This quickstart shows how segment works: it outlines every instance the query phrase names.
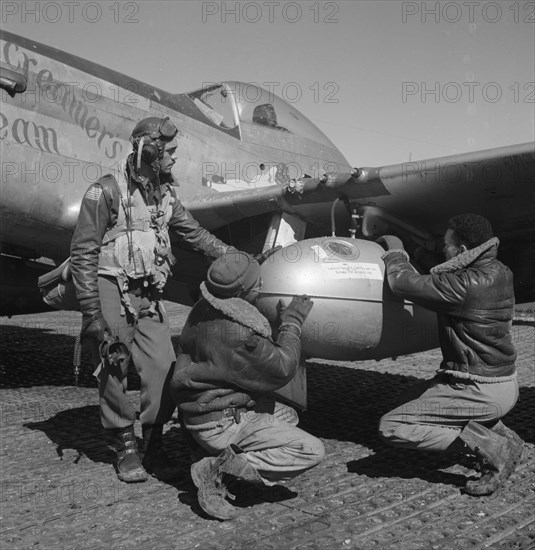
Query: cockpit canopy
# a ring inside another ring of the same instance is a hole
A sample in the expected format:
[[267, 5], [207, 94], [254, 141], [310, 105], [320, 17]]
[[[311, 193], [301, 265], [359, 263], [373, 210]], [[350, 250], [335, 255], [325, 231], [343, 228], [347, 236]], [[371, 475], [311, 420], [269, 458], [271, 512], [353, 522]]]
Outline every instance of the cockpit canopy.
[[224, 83], [211, 84], [187, 94], [206, 121], [237, 136], [241, 136], [240, 128], [244, 124], [250, 124], [283, 133], [290, 133], [330, 147], [335, 147], [329, 139], [308, 119], [290, 104], [270, 91], [253, 84], [234, 81], [222, 82]]

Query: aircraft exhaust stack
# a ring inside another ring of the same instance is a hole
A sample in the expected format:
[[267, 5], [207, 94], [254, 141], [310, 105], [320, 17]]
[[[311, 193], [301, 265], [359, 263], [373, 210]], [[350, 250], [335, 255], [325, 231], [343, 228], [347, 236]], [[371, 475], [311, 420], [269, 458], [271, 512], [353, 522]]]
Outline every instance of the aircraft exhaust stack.
[[314, 306], [302, 329], [303, 352], [305, 356], [336, 360], [350, 360], [381, 359], [438, 347], [438, 337], [435, 314], [410, 302], [406, 302], [392, 294], [384, 277], [383, 247], [372, 241], [339, 237], [324, 237], [292, 243], [273, 254], [261, 265], [263, 285], [257, 304], [260, 310], [272, 323], [277, 318], [277, 303], [281, 299], [287, 304], [296, 295], [307, 294], [314, 302]]

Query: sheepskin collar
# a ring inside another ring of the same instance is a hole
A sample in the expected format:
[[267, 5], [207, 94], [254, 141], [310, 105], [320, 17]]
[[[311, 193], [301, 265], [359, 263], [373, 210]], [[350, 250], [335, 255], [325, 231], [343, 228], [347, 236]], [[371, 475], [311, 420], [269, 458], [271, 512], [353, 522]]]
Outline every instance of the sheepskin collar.
[[258, 334], [266, 338], [271, 337], [272, 333], [270, 325], [268, 321], [258, 310], [255, 306], [245, 300], [236, 297], [223, 299], [217, 297], [209, 292], [204, 282], [200, 286], [201, 293], [204, 298], [211, 306], [225, 315], [234, 321], [252, 330]]
[[454, 272], [465, 268], [469, 266], [483, 254], [494, 247], [497, 249], [499, 242], [499, 238], [494, 237], [475, 248], [466, 251], [456, 256], [445, 262], [434, 267], [430, 271], [430, 273], [435, 274]]

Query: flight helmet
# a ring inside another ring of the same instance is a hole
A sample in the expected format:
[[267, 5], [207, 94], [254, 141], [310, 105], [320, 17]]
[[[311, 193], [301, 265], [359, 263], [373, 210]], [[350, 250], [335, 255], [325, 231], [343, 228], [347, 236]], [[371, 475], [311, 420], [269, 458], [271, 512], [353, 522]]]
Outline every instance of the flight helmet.
[[148, 117], [137, 123], [133, 130], [130, 140], [135, 151], [137, 151], [137, 160], [138, 166], [142, 160], [150, 164], [163, 158], [165, 144], [173, 139], [176, 135], [178, 130], [168, 117], [161, 118], [159, 117]]

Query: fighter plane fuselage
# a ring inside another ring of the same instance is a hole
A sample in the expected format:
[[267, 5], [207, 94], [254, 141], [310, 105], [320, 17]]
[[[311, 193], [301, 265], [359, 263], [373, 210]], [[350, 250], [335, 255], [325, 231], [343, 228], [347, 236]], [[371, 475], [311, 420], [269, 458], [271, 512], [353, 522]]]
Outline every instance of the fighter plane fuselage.
[[[4, 250], [27, 258], [47, 257], [57, 261], [66, 256], [83, 194], [90, 184], [106, 173], [117, 173], [123, 160], [132, 150], [128, 138], [136, 122], [147, 116], [169, 116], [179, 129], [178, 161], [174, 173], [182, 200], [187, 203], [189, 196], [264, 187], [306, 174], [315, 177], [326, 172], [350, 172], [350, 166], [334, 145], [305, 117], [289, 104], [263, 89], [236, 82], [207, 86], [189, 94], [172, 94], [55, 49], [40, 45], [8, 33], [3, 33], [0, 42], [0, 61], [3, 68], [26, 81], [26, 91], [11, 97], [3, 90], [0, 117], [0, 143], [2, 158], [2, 238]], [[202, 222], [209, 229], [215, 229], [222, 220], [214, 216], [204, 216]], [[277, 121], [262, 119], [257, 113], [269, 105]], [[215, 96], [215, 109], [208, 104]]]

